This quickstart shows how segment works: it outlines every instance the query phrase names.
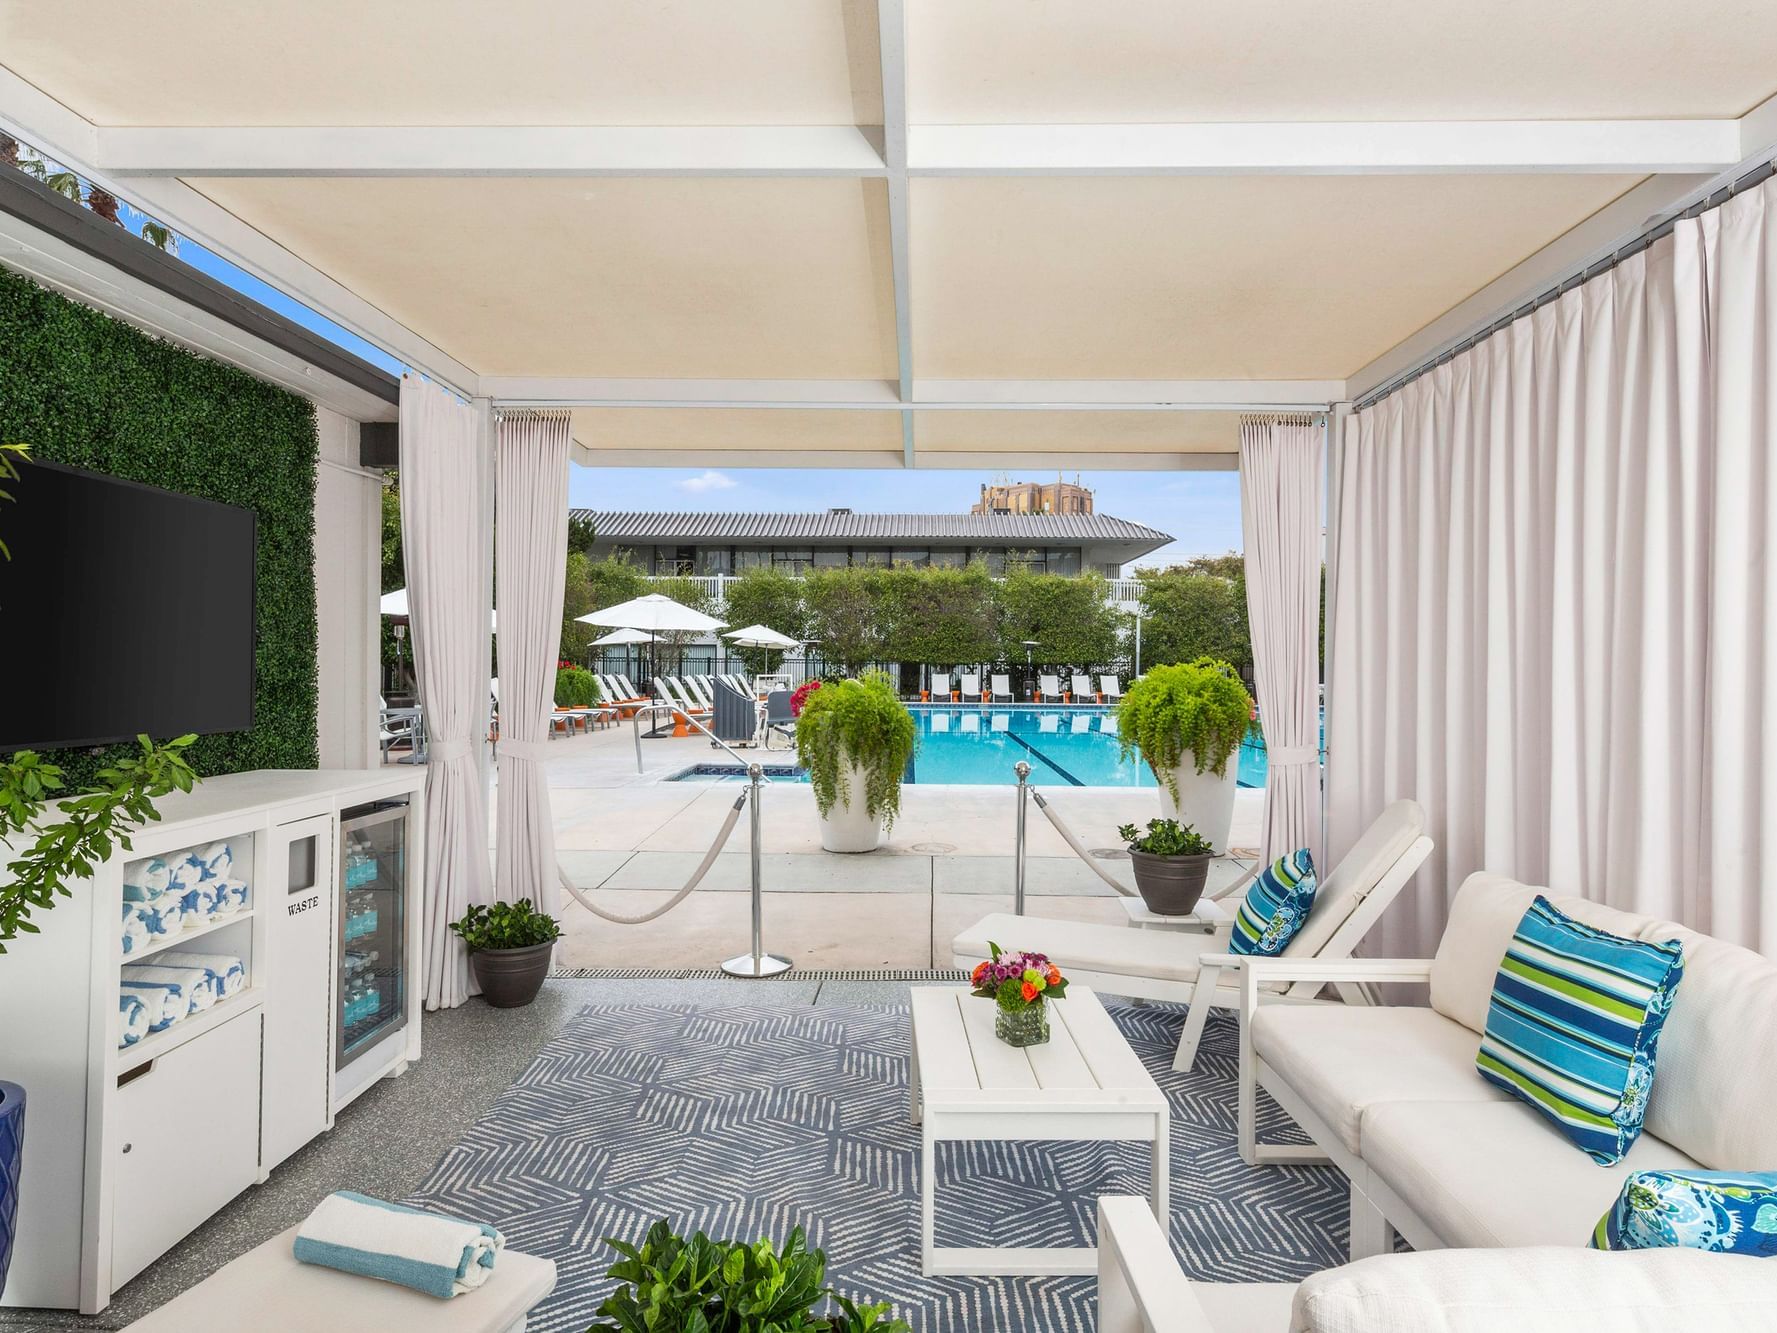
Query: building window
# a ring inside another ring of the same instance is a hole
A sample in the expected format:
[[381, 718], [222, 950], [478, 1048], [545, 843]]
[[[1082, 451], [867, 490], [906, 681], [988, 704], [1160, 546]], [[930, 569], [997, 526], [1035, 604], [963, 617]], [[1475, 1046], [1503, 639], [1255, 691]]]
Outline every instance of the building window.
[[847, 548], [815, 548], [813, 555], [813, 567], [818, 568], [835, 568], [848, 566], [849, 560]]
[[890, 562], [890, 551], [885, 548], [853, 548], [851, 562], [855, 566], [886, 567]]
[[1019, 569], [1032, 573], [1047, 573], [1047, 563], [1044, 551], [1028, 550], [1010, 550], [1005, 553], [1005, 559], [1008, 570]]
[[755, 568], [771, 567], [772, 563], [772, 551], [762, 548], [740, 547], [735, 549], [735, 568], [737, 572]]
[[1047, 572], [1054, 574], [1077, 575], [1081, 569], [1081, 552], [1076, 548], [1071, 549], [1050, 549], [1046, 556]]
[[812, 564], [813, 558], [812, 548], [779, 548], [772, 551], [772, 562], [775, 569], [795, 575], [803, 575], [807, 573]]
[[941, 549], [934, 549], [931, 553], [930, 563], [935, 566], [951, 568], [963, 568], [967, 563], [967, 551], [963, 549]]
[[918, 566], [924, 566], [930, 564], [932, 554], [929, 548], [912, 548], [894, 548], [892, 552], [892, 563], [899, 565], [903, 564]]
[[698, 551], [698, 573], [705, 575], [731, 575], [734, 571], [734, 553], [731, 547], [704, 547]]
[[989, 574], [994, 577], [1000, 577], [1005, 574], [1007, 563], [1007, 554], [1004, 550], [990, 549], [983, 549], [976, 552], [977, 557], [983, 561]]

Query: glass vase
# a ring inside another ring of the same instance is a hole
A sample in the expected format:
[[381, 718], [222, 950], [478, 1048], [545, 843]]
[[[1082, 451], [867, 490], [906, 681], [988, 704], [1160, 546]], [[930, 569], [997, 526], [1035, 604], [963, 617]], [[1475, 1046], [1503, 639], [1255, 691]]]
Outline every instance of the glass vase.
[[1026, 1047], [1044, 1043], [1050, 1039], [1050, 1030], [1045, 1003], [1040, 1000], [1012, 1010], [996, 1007], [996, 1037], [1014, 1047]]

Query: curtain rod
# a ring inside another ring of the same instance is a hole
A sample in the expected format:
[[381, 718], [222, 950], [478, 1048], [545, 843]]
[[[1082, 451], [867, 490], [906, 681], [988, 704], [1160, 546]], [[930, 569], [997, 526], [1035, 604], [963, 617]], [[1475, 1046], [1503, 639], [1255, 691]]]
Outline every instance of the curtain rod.
[[1366, 409], [1431, 371], [1461, 355], [1513, 323], [1652, 246], [1675, 230], [1678, 221], [1695, 218], [1777, 175], [1777, 159], [1765, 161], [1742, 176], [1665, 219], [1609, 255], [1547, 288], [1528, 302], [1424, 362], [1354, 400], [1353, 411]]

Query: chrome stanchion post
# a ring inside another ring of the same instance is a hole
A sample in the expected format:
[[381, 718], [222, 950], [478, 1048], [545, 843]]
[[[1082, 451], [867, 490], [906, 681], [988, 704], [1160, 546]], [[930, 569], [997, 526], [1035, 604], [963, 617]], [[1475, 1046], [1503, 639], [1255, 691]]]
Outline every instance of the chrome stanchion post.
[[1027, 818], [1029, 788], [1027, 782], [1031, 769], [1029, 762], [1021, 760], [1014, 765], [1017, 783], [1016, 833], [1014, 876], [1015, 914], [1022, 916], [1025, 910], [1026, 886], [1026, 852]]
[[785, 957], [764, 953], [762, 937], [762, 832], [761, 789], [764, 776], [762, 767], [756, 762], [748, 765], [750, 811], [751, 931], [751, 953], [724, 961], [721, 967], [725, 973], [737, 977], [760, 978], [778, 975], [792, 968], [793, 963]]

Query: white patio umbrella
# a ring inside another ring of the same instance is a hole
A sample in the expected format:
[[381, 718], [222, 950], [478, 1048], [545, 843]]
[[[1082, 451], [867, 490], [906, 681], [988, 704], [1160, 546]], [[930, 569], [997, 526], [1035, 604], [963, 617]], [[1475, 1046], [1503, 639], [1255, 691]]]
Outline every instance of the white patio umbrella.
[[[380, 600], [380, 612], [382, 616], [406, 617], [410, 615], [407, 595], [407, 591], [404, 587], [383, 595]], [[497, 612], [490, 611], [490, 627], [497, 627]]]
[[723, 622], [681, 604], [661, 594], [650, 594], [618, 605], [589, 613], [575, 619], [593, 625], [641, 630], [654, 634], [665, 632], [712, 632], [722, 628]]
[[792, 649], [798, 646], [798, 641], [759, 623], [745, 628], [727, 632], [723, 637], [729, 638], [736, 646], [769, 649]]
[[589, 646], [596, 647], [624, 646], [650, 642], [651, 636], [645, 632], [636, 629], [620, 628], [590, 642]]

